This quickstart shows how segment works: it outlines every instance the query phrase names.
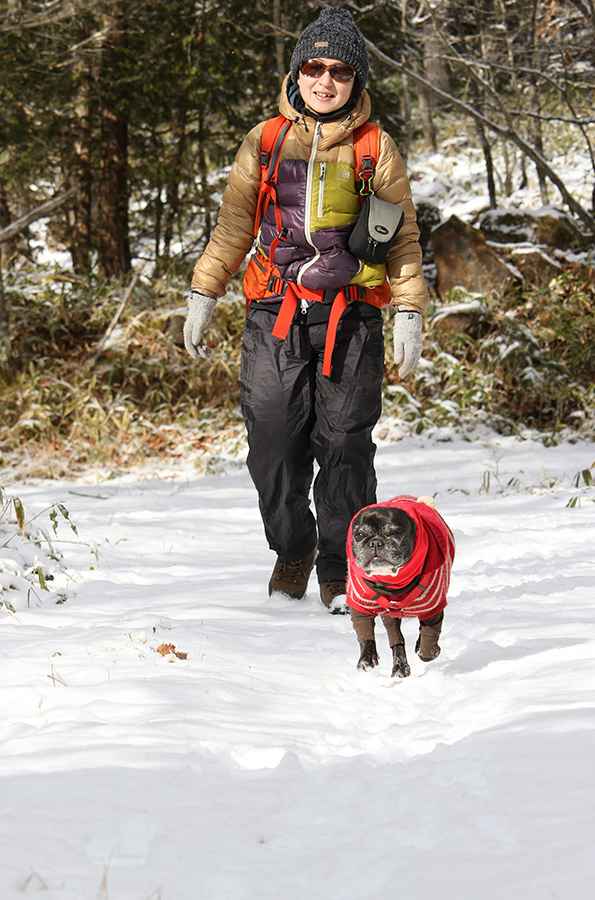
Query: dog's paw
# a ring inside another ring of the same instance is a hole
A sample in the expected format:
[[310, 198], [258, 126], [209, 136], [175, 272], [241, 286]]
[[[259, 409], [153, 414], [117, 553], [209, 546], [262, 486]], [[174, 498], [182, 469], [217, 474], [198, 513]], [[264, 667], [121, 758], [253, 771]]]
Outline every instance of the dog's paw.
[[360, 644], [361, 652], [357, 667], [358, 670], [367, 670], [373, 668], [378, 665], [379, 661], [376, 644], [374, 640], [365, 640]]
[[406, 656], [404, 644], [396, 644], [391, 648], [393, 655], [393, 668], [391, 673], [391, 677], [396, 677], [403, 678], [409, 676], [411, 671]]
[[439, 656], [441, 649], [437, 642], [426, 645], [422, 650], [421, 643], [421, 639], [418, 637], [415, 648], [415, 651], [420, 659], [425, 662], [431, 662]]
[[345, 595], [338, 595], [332, 599], [328, 608], [329, 612], [334, 615], [345, 615], [349, 614], [349, 607], [347, 606], [346, 597]]

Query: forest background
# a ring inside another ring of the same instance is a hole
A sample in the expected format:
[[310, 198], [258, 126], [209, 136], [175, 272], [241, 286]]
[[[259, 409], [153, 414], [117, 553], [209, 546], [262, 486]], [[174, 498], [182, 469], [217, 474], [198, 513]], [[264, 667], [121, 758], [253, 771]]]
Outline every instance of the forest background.
[[[194, 263], [211, 234], [227, 170], [244, 135], [256, 122], [276, 114], [278, 94], [296, 38], [324, 4], [303, 1], [257, 0], [248, 4], [239, 0], [0, 0], [0, 466], [18, 465], [20, 474], [61, 474], [98, 461], [115, 471], [153, 455], [195, 453], [206, 466], [239, 441], [238, 372], [242, 320], [241, 273], [217, 308], [211, 332], [215, 352], [209, 363], [191, 363], [180, 341], [180, 321]], [[592, 250], [595, 233], [595, 6], [593, 0], [483, 0], [463, 4], [448, 0], [383, 0], [370, 3], [344, 3], [370, 42], [371, 68], [369, 87], [375, 119], [392, 134], [407, 161], [420, 152], [434, 152], [461, 132], [483, 152], [489, 208], [506, 207], [512, 191], [536, 176], [542, 204], [556, 204], [576, 225], [581, 251], [564, 259], [560, 275], [538, 288], [517, 281], [499, 302], [453, 292], [449, 304], [471, 301], [482, 312], [474, 327], [444, 328], [436, 295], [428, 319], [424, 365], [404, 384], [399, 382], [388, 352], [385, 409], [417, 432], [447, 425], [472, 428], [479, 420], [507, 434], [537, 429], [550, 443], [569, 431], [594, 437], [595, 285]], [[578, 196], [554, 162], [561, 147], [572, 147], [591, 165], [590, 188]]]

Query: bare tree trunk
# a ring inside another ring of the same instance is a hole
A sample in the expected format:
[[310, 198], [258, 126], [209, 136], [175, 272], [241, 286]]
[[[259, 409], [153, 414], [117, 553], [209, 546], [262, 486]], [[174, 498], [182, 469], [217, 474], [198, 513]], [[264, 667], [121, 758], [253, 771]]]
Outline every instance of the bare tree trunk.
[[[499, 13], [500, 23], [504, 33], [506, 52], [506, 57], [511, 73], [511, 81], [518, 108], [522, 109], [522, 94], [515, 71], [515, 59], [506, 6], [504, 0], [496, 0], [496, 6]], [[513, 170], [516, 157], [515, 153], [511, 164], [508, 153], [507, 143], [503, 141], [503, 152], [506, 168], [504, 192], [507, 197], [513, 192]], [[521, 175], [521, 181], [519, 185], [521, 189], [527, 186], [526, 159], [522, 154], [520, 163]]]
[[[476, 120], [476, 128], [484, 157], [486, 169], [486, 176], [490, 206], [493, 210], [497, 207], [496, 188], [495, 184], [493, 160], [490, 142], [485, 128], [482, 122]], [[472, 89], [474, 100], [474, 105], [483, 115], [485, 111], [485, 88], [481, 87], [475, 80], [472, 83]], [[466, 53], [469, 55], [466, 41], [463, 30], [459, 25], [459, 36]], [[480, 28], [479, 34], [481, 58], [485, 58], [485, 54], [483, 51], [483, 33]]]
[[[403, 137], [401, 143], [401, 153], [405, 162], [407, 162], [410, 146], [412, 126], [411, 123], [411, 101], [408, 74], [403, 70], [401, 74], [402, 90], [403, 122]], [[407, 30], [407, 0], [401, 0], [401, 26], [403, 35], [405, 35]]]
[[437, 136], [432, 113], [432, 103], [431, 98], [432, 94], [422, 85], [418, 85], [416, 90], [417, 94], [419, 110], [423, 131], [427, 146], [432, 152], [436, 152], [437, 148]]
[[129, 190], [128, 177], [128, 122], [122, 110], [122, 89], [118, 77], [122, 70], [122, 58], [126, 40], [126, 24], [127, 0], [106, 0], [103, 18], [104, 26], [107, 30], [101, 57], [100, 88], [101, 144], [98, 235], [99, 241], [99, 275], [105, 278], [113, 277], [122, 278], [131, 268], [128, 213]]
[[280, 86], [282, 86], [283, 81], [286, 74], [284, 58], [284, 40], [282, 30], [281, 0], [273, 0], [273, 24], [275, 28], [275, 47], [276, 65], [278, 73]]
[[[509, 197], [513, 191], [513, 183], [512, 178], [514, 165], [511, 162], [507, 143], [502, 141], [502, 152], [504, 161], [505, 169], [504, 182], [503, 180], [502, 189], [505, 197]], [[515, 155], [513, 153], [513, 163], [515, 159]]]
[[159, 268], [159, 264], [161, 253], [161, 234], [163, 210], [162, 190], [162, 186], [161, 182], [157, 185], [155, 199], [155, 213], [154, 236], [154, 251], [156, 266], [155, 265], [156, 272]]
[[11, 354], [11, 347], [9, 333], [9, 328], [8, 307], [4, 290], [3, 271], [3, 245], [0, 243], [0, 370], [8, 368]]
[[[204, 245], [210, 240], [213, 226], [213, 219], [211, 197], [211, 190], [208, 180], [209, 168], [206, 151], [207, 141], [206, 107], [201, 102], [198, 112], [198, 169], [200, 180], [200, 195], [204, 218], [204, 227], [203, 231]], [[207, 54], [205, 47], [205, 32], [204, 23], [206, 19], [205, 9], [203, 4], [199, 29], [199, 59], [204, 60]]]
[[11, 216], [8, 204], [8, 201], [5, 188], [0, 178], [0, 229], [3, 229], [11, 223]]
[[[11, 224], [12, 218], [4, 185], [0, 175], [0, 230], [3, 230]], [[10, 257], [16, 249], [16, 245], [13, 245], [8, 248], [7, 256]]]
[[[539, 88], [535, 76], [531, 73], [530, 77], [531, 89], [531, 110], [535, 115], [531, 117], [530, 126], [532, 142], [538, 154], [544, 157], [544, 152], [540, 118], [541, 106], [539, 94]], [[536, 43], [538, 0], [533, 0], [531, 15], [531, 52], [533, 68], [539, 68], [539, 61]], [[536, 165], [542, 203], [547, 206], [548, 200], [548, 195], [545, 171], [541, 165]]]
[[[433, 19], [428, 19], [424, 24], [422, 39], [423, 47], [423, 66], [427, 79], [445, 92], [451, 93], [451, 77], [449, 65], [444, 53], [444, 47], [442, 41], [435, 31]], [[434, 110], [440, 107], [447, 108], [446, 104], [433, 92], [429, 92], [430, 109]]]
[[81, 89], [75, 111], [78, 125], [74, 157], [74, 182], [77, 192], [76, 202], [72, 205], [71, 226], [68, 241], [74, 271], [78, 274], [88, 274], [91, 263], [91, 230], [92, 175], [91, 144], [92, 140], [88, 96], [88, 86], [86, 85]]
[[164, 247], [163, 254], [165, 258], [169, 257], [170, 249], [173, 238], [174, 224], [179, 214], [179, 207], [180, 203], [179, 188], [186, 149], [187, 138], [186, 127], [186, 111], [185, 107], [177, 111], [177, 119], [173, 130], [177, 137], [175, 156], [175, 163], [167, 192], [167, 198], [168, 208], [164, 232]]
[[198, 167], [200, 178], [202, 201], [204, 213], [204, 239], [205, 245], [210, 240], [213, 224], [211, 196], [211, 192], [208, 180], [208, 175], [209, 171], [206, 158], [205, 147], [206, 138], [205, 133], [205, 115], [202, 108], [199, 113], [198, 130]]
[[[495, 209], [497, 206], [497, 201], [494, 174], [494, 168], [490, 142], [485, 129], [480, 122], [476, 122], [476, 128], [484, 157], [486, 169], [486, 177], [490, 204], [490, 208]], [[478, 100], [477, 106], [483, 106], [482, 101]]]
[[[541, 125], [539, 117], [541, 106], [539, 96], [539, 90], [534, 80], [532, 78], [531, 105], [531, 109], [534, 115], [531, 120], [531, 136], [533, 145], [540, 156], [544, 156], [544, 151]], [[547, 205], [549, 201], [546, 177], [543, 167], [537, 163], [536, 166], [542, 204]]]

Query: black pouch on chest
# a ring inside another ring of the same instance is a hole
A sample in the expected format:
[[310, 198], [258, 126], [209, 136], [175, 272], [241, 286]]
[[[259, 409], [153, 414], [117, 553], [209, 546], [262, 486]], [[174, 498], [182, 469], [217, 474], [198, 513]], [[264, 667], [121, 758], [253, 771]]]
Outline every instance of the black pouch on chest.
[[404, 212], [399, 205], [381, 200], [374, 195], [370, 195], [365, 198], [360, 214], [349, 239], [348, 248], [353, 255], [364, 261], [377, 264], [385, 262], [389, 251], [404, 221]]

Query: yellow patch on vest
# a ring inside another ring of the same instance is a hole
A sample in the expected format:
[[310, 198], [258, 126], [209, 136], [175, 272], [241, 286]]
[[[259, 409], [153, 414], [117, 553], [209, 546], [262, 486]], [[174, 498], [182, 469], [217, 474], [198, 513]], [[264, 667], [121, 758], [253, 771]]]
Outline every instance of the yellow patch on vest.
[[311, 210], [311, 228], [313, 232], [323, 229], [345, 226], [351, 224], [356, 221], [360, 209], [355, 187], [352, 167], [340, 163], [322, 162], [315, 165], [312, 185]]
[[[312, 187], [310, 224], [312, 233], [325, 229], [347, 226], [354, 223], [360, 214], [360, 203], [356, 192], [353, 166], [342, 163], [318, 162], [314, 167]], [[360, 270], [351, 280], [350, 284], [372, 287], [382, 284], [386, 277], [386, 266], [382, 264], [370, 264], [362, 261]]]

